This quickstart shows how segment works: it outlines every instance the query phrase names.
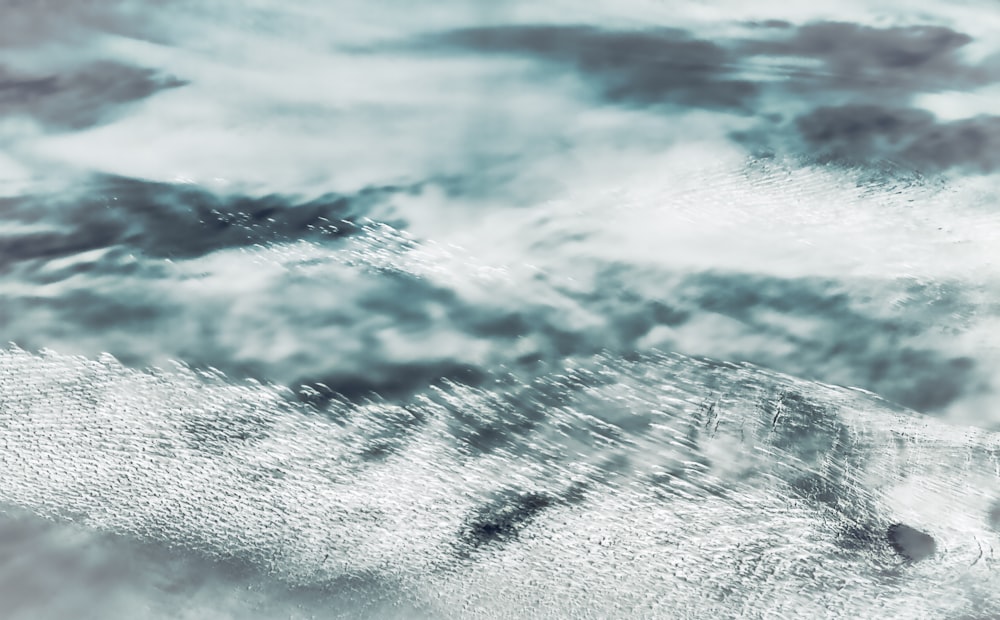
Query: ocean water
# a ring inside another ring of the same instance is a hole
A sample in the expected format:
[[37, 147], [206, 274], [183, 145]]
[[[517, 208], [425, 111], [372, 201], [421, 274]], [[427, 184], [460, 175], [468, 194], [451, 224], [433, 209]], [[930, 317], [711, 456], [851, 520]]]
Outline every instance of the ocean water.
[[1000, 124], [992, 106], [1000, 82], [999, 13], [990, 3], [664, 3], [470, 2], [250, 2], [0, 0], [0, 342], [0, 462], [0, 616], [7, 618], [994, 618], [1000, 616], [1000, 176]]

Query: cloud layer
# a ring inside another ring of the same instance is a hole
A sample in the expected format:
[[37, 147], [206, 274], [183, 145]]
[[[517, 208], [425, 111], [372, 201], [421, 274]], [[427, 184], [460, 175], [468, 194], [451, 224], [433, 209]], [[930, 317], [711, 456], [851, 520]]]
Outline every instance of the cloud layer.
[[676, 29], [614, 31], [588, 26], [525, 25], [461, 29], [426, 38], [426, 47], [463, 49], [485, 54], [510, 54], [534, 58], [554, 65], [553, 73], [567, 68], [577, 71], [585, 81], [592, 81], [601, 97], [611, 102], [645, 106], [666, 104], [740, 111], [748, 111], [758, 88], [751, 82], [734, 76], [734, 58], [724, 47], [692, 37], [689, 33]]
[[86, 64], [58, 74], [37, 76], [20, 74], [0, 67], [0, 117], [18, 116], [30, 118], [47, 129], [64, 130], [81, 130], [107, 120], [125, 104], [142, 100], [164, 89], [184, 86], [184, 81], [158, 75], [155, 71], [105, 61]]

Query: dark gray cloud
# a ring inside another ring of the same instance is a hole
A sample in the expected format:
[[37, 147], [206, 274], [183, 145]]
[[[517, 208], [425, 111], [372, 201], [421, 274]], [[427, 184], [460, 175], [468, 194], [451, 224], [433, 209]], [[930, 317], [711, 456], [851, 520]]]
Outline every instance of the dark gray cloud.
[[782, 56], [792, 59], [813, 59], [822, 63], [819, 70], [790, 70], [786, 86], [801, 92], [810, 92], [836, 90], [845, 91], [856, 97], [877, 97], [896, 96], [906, 98], [916, 93], [952, 89], [965, 89], [996, 81], [1000, 74], [1000, 62], [993, 58], [980, 65], [966, 64], [961, 55], [962, 48], [974, 40], [969, 36], [942, 26], [915, 26], [878, 28], [843, 22], [819, 22], [777, 32], [785, 35], [771, 40], [746, 42], [741, 46], [744, 54]]
[[[665, 328], [669, 335], [657, 341], [656, 346], [695, 355], [723, 355], [821, 381], [864, 387], [906, 406], [925, 412], [938, 412], [976, 390], [982, 378], [975, 359], [949, 354], [933, 340], [942, 323], [967, 313], [970, 303], [956, 288], [882, 283], [885, 297], [904, 295], [913, 301], [907, 313], [883, 313], [878, 302], [866, 305], [867, 289], [832, 280], [810, 278], [790, 279], [741, 273], [706, 272], [679, 276], [658, 275], [660, 294], [652, 297], [626, 284], [632, 279], [624, 268], [610, 266], [597, 279], [590, 294], [572, 293], [575, 303], [604, 321], [586, 328], [567, 328], [565, 314], [545, 305], [527, 304], [515, 310], [470, 304], [442, 289], [428, 288], [426, 283], [393, 284], [413, 301], [433, 293], [435, 302], [445, 309], [449, 328], [492, 342], [495, 355], [508, 370], [530, 376], [547, 370], [566, 358], [585, 358], [605, 351], [626, 357], [649, 346], [649, 335]], [[368, 364], [379, 371], [368, 376], [312, 378], [353, 396], [371, 390], [396, 397], [438, 378], [453, 378], [474, 385], [482, 376], [476, 368], [456, 362], [426, 361], [416, 365]], [[441, 329], [420, 304], [414, 303], [411, 318], [390, 307], [365, 306], [371, 311], [390, 314], [413, 330]], [[707, 316], [725, 317], [729, 332], [714, 337], [701, 319]], [[523, 338], [537, 344], [533, 352], [513, 359], [508, 352]]]
[[[161, 363], [161, 358], [181, 359], [197, 367], [211, 366], [236, 376], [283, 381], [293, 385], [321, 383], [324, 387], [317, 398], [332, 396], [331, 390], [350, 399], [362, 399], [374, 393], [384, 397], [405, 397], [447, 378], [475, 385], [485, 370], [429, 348], [414, 359], [403, 359], [379, 338], [390, 327], [416, 338], [434, 333], [454, 334], [448, 323], [453, 316], [461, 316], [466, 305], [453, 293], [425, 280], [392, 273], [374, 274], [361, 283], [339, 272], [317, 281], [265, 280], [257, 297], [241, 301], [209, 294], [172, 293], [169, 289], [169, 273], [157, 272], [148, 263], [129, 273], [110, 273], [103, 263], [88, 271], [64, 275], [68, 291], [54, 297], [42, 294], [0, 295], [0, 337], [35, 349], [57, 340], [65, 328], [94, 337], [103, 351], [109, 351], [125, 363], [140, 367]], [[293, 349], [285, 355], [276, 355], [272, 343], [294, 335]], [[90, 276], [115, 275], [115, 282]], [[78, 286], [83, 282], [95, 282], [94, 286]], [[253, 278], [237, 271], [235, 277]]]
[[[940, 411], [983, 386], [982, 370], [975, 359], [948, 352], [950, 339], [939, 330], [972, 307], [960, 291], [877, 282], [880, 294], [833, 280], [780, 278], [736, 273], [659, 274], [656, 296], [632, 287], [620, 269], [610, 268], [594, 283], [593, 294], [569, 294], [575, 307], [603, 320], [588, 326], [570, 326], [566, 312], [544, 303], [475, 303], [426, 279], [388, 271], [356, 279], [349, 272], [331, 270], [318, 280], [292, 277], [263, 281], [241, 300], [212, 293], [212, 282], [172, 293], [169, 274], [156, 274], [141, 265], [133, 270], [91, 280], [91, 276], [112, 274], [102, 266], [63, 275], [68, 289], [56, 297], [12, 291], [0, 297], [0, 337], [27, 347], [61, 346], [62, 333], [87, 333], [93, 343], [74, 342], [80, 352], [93, 355], [106, 350], [135, 367], [156, 364], [161, 356], [222, 369], [225, 373], [317, 386], [320, 401], [338, 394], [361, 400], [373, 392], [387, 398], [406, 398], [445, 378], [476, 386], [496, 366], [523, 378], [541, 375], [569, 358], [584, 358], [603, 352], [625, 357], [653, 346], [695, 355], [712, 354], [751, 362], [812, 379], [870, 389], [890, 399], [925, 412]], [[905, 312], [884, 312], [882, 302], [904, 295], [913, 301]], [[387, 330], [404, 338], [403, 350], [386, 337]]]
[[[748, 361], [822, 381], [863, 387], [904, 405], [925, 412], [940, 411], [973, 389], [978, 380], [975, 360], [948, 355], [927, 343], [941, 324], [965, 313], [968, 302], [957, 287], [943, 291], [937, 286], [912, 285], [899, 292], [913, 301], [913, 309], [904, 314], [884, 314], [862, 302], [863, 288], [853, 294], [842, 282], [818, 279], [792, 279], [725, 273], [705, 273], [688, 276], [673, 293], [678, 309], [688, 309], [694, 317], [714, 312], [744, 324], [746, 333], [767, 337], [762, 341], [746, 338], [737, 356]], [[795, 326], [802, 318], [813, 326], [806, 332], [796, 331]], [[885, 283], [888, 292], [897, 286]], [[787, 318], [775, 322], [775, 315]]]
[[144, 12], [149, 9], [168, 5], [174, 0], [3, 0], [1, 11], [4, 19], [0, 24], [0, 47], [33, 47], [50, 43], [78, 43], [98, 32], [131, 35], [148, 35], [151, 30], [148, 17]]
[[[820, 22], [771, 32], [766, 40], [745, 41], [737, 46], [748, 56], [766, 55], [789, 61], [775, 68], [782, 78], [771, 85], [780, 96], [772, 111], [781, 111], [781, 106], [809, 110], [788, 123], [784, 115], [764, 116], [758, 127], [736, 133], [732, 137], [759, 154], [789, 149], [807, 156], [809, 160], [867, 166], [892, 162], [930, 174], [952, 169], [968, 172], [992, 172], [1000, 167], [1000, 118], [988, 116], [941, 123], [930, 112], [913, 106], [914, 98], [921, 94], [974, 89], [1000, 81], [1000, 55], [971, 63], [962, 53], [973, 37], [945, 27], [928, 25], [879, 28], [844, 22]], [[802, 59], [815, 61], [816, 65], [803, 67]]]
[[59, 72], [41, 75], [26, 75], [0, 66], [0, 116], [24, 116], [34, 119], [47, 128], [59, 130], [80, 130], [108, 120], [125, 105], [147, 98], [164, 89], [182, 86], [186, 83], [173, 77], [159, 75], [156, 71], [107, 61], [99, 61]]
[[754, 28], [769, 29], [788, 29], [793, 27], [792, 23], [785, 20], [775, 19], [771, 19], [767, 20], [751, 22], [747, 25]]
[[20, 261], [52, 259], [103, 248], [120, 248], [154, 257], [189, 258], [224, 248], [308, 238], [336, 239], [354, 233], [358, 227], [341, 220], [353, 221], [368, 215], [370, 207], [407, 188], [388, 187], [367, 189], [351, 196], [330, 195], [304, 202], [281, 196], [254, 198], [243, 196], [221, 196], [198, 186], [149, 182], [117, 177], [104, 177], [94, 181], [81, 196], [26, 196], [0, 199], [0, 214], [6, 221], [26, 224], [45, 223], [51, 231], [10, 234], [0, 243], [0, 268]]
[[737, 78], [733, 71], [733, 58], [727, 50], [714, 42], [696, 39], [683, 30], [665, 28], [633, 31], [612, 31], [589, 26], [507, 25], [503, 26], [458, 29], [424, 37], [416, 45], [427, 50], [464, 50], [487, 54], [521, 55], [575, 70], [582, 77], [591, 81], [601, 97], [614, 103], [636, 105], [677, 104], [686, 106], [747, 111], [758, 91], [752, 82]]
[[939, 123], [933, 114], [919, 109], [870, 105], [847, 105], [817, 108], [797, 119], [796, 126], [806, 144], [819, 159], [830, 161], [846, 161], [864, 164], [880, 160], [893, 160], [926, 172], [937, 172], [953, 168], [979, 172], [990, 172], [1000, 169], [1000, 116], [985, 116]]
[[[3, 199], [0, 210], [5, 221], [19, 223], [0, 243], [4, 279], [24, 283], [0, 294], [0, 340], [65, 349], [63, 334], [86, 334], [91, 343], [75, 338], [76, 351], [93, 356], [104, 350], [137, 367], [158, 363], [162, 355], [238, 375], [268, 378], [291, 384], [324, 384], [331, 390], [356, 399], [375, 392], [389, 398], [403, 398], [445, 378], [476, 385], [497, 364], [523, 377], [538, 376], [567, 358], [587, 357], [604, 351], [623, 356], [654, 346], [690, 354], [747, 360], [799, 376], [869, 389], [921, 411], [939, 411], [977, 389], [981, 371], [975, 360], [948, 353], [947, 339], [937, 340], [941, 324], [952, 324], [972, 306], [958, 288], [908, 287], [890, 282], [873, 285], [818, 279], [790, 279], [740, 273], [695, 273], [637, 272], [628, 265], [597, 266], [597, 276], [587, 290], [562, 290], [557, 282], [542, 283], [566, 302], [562, 305], [498, 297], [495, 302], [474, 301], [430, 279], [399, 271], [361, 271], [331, 262], [312, 278], [292, 273], [256, 280], [253, 264], [231, 255], [220, 274], [212, 275], [215, 263], [206, 263], [205, 283], [173, 292], [168, 283], [179, 276], [161, 258], [194, 259], [216, 250], [305, 240], [332, 257], [345, 247], [346, 237], [365, 233], [341, 220], [360, 220], [404, 188], [381, 188], [350, 197], [330, 196], [300, 204], [282, 197], [221, 197], [198, 187], [109, 178], [98, 180], [83, 198]], [[256, 282], [240, 301], [212, 292], [227, 277]], [[905, 312], [886, 313], [877, 301], [899, 297], [915, 300]], [[582, 325], [569, 318], [577, 311], [601, 320]], [[45, 295], [42, 285], [61, 282], [58, 296]], [[42, 223], [56, 226], [54, 232], [31, 232]], [[95, 257], [81, 254], [104, 247], [111, 250]], [[182, 272], [190, 277], [201, 268], [193, 265]]]
[[[572, 69], [591, 82], [602, 97], [612, 102], [644, 106], [665, 103], [696, 107], [750, 111], [764, 87], [794, 92], [798, 98], [829, 97], [835, 93], [849, 101], [892, 98], [904, 100], [916, 94], [947, 89], [965, 89], [990, 83], [1000, 78], [1000, 59], [991, 58], [979, 64], [968, 64], [962, 57], [963, 48], [973, 41], [970, 36], [941, 26], [917, 26], [878, 28], [843, 22], [818, 22], [795, 27], [786, 22], [775, 20], [751, 24], [763, 34], [759, 39], [725, 42], [701, 40], [686, 31], [666, 28], [629, 31], [607, 30], [591, 26], [513, 25], [457, 29], [423, 37], [417, 46], [426, 50], [461, 50], [489, 54], [522, 55]], [[783, 79], [766, 87], [738, 76], [750, 58], [757, 56], [787, 57], [788, 66], [778, 67]], [[817, 61], [818, 67], [801, 67], [803, 58]]]

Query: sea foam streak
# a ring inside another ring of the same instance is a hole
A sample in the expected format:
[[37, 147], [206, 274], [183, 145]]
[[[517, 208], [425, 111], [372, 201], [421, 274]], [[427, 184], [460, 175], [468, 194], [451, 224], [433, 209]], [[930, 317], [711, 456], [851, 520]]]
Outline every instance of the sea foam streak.
[[608, 356], [569, 361], [563, 370], [529, 382], [499, 375], [477, 387], [445, 382], [402, 406], [373, 402], [353, 404], [317, 390], [302, 393], [190, 369], [135, 371], [109, 357], [95, 360], [9, 348], [0, 354], [0, 500], [56, 519], [73, 519], [100, 530], [181, 546], [194, 552], [251, 563], [289, 584], [337, 588], [356, 580], [374, 584], [366, 613], [399, 605], [437, 617], [725, 616], [766, 617], [778, 613], [849, 618], [880, 607], [887, 616], [986, 614], [1000, 605], [995, 553], [1000, 441], [996, 434], [954, 427], [895, 408], [868, 393], [808, 382], [749, 366], [654, 353], [626, 360]]

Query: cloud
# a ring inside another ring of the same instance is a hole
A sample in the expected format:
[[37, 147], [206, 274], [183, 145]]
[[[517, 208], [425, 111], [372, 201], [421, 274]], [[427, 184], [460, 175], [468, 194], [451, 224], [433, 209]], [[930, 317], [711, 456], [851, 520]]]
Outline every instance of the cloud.
[[965, 53], [975, 41], [971, 36], [943, 26], [903, 26], [884, 28], [841, 22], [817, 22], [773, 32], [766, 40], [745, 41], [737, 46], [747, 55], [747, 65], [771, 72], [779, 79], [767, 79], [760, 109], [761, 122], [754, 129], [734, 131], [730, 137], [757, 153], [797, 152], [814, 161], [847, 163], [864, 166], [889, 163], [912, 167], [926, 174], [949, 170], [970, 173], [988, 173], [999, 169], [1000, 117], [985, 115], [943, 123], [918, 103], [937, 94], [968, 92], [1000, 82], [1000, 55], [979, 52], [980, 61]]
[[[144, 618], [165, 613], [170, 615], [269, 620], [278, 617], [300, 617], [304, 612], [319, 617], [347, 619], [389, 617], [400, 610], [389, 611], [389, 598], [399, 588], [390, 577], [371, 574], [335, 578], [323, 588], [301, 588], [273, 579], [244, 558], [205, 557], [183, 545], [168, 545], [149, 540], [98, 532], [73, 521], [56, 521], [8, 507], [0, 524], [0, 576], [0, 598], [6, 618], [50, 619], [80, 616], [79, 610], [87, 609], [87, 617], [120, 618]], [[404, 615], [419, 618], [416, 609]]]
[[821, 70], [794, 72], [785, 84], [795, 92], [820, 94], [815, 91], [845, 91], [856, 97], [896, 97], [907, 98], [917, 93], [953, 89], [965, 89], [994, 82], [1000, 75], [1000, 64], [993, 59], [978, 65], [966, 64], [962, 56], [963, 49], [974, 40], [971, 36], [940, 26], [908, 26], [880, 28], [845, 22], [817, 22], [790, 29], [777, 31], [788, 34], [772, 40], [746, 42], [741, 47], [746, 54], [786, 57], [790, 59], [812, 59], [821, 63]]
[[956, 167], [974, 170], [980, 172], [992, 172], [1000, 169], [1000, 117], [994, 116], [979, 117], [935, 125], [912, 141], [902, 155], [902, 159], [913, 162], [926, 169], [939, 170]]
[[747, 111], [758, 91], [755, 85], [734, 75], [732, 68], [733, 59], [726, 49], [710, 41], [696, 39], [683, 30], [665, 28], [633, 31], [612, 31], [591, 26], [551, 25], [506, 25], [457, 29], [423, 37], [416, 46], [431, 50], [462, 50], [488, 54], [521, 55], [555, 65], [573, 68], [580, 77], [591, 82], [602, 98], [613, 103], [641, 106], [668, 104], [724, 110]]
[[[708, 347], [730, 359], [743, 359], [783, 371], [828, 382], [860, 386], [909, 407], [926, 412], [940, 411], [975, 390], [982, 378], [973, 359], [948, 350], [943, 341], [935, 342], [934, 333], [951, 317], [962, 315], [972, 306], [972, 300], [955, 285], [944, 296], [938, 286], [883, 282], [874, 299], [906, 296], [911, 306], [905, 313], [887, 312], [869, 300], [872, 294], [863, 283], [812, 278], [787, 279], [750, 274], [709, 272], [687, 275], [669, 295], [676, 309], [693, 318], [674, 328], [672, 340], [690, 353], [706, 353]], [[716, 326], [714, 337], [707, 329]]]
[[60, 72], [40, 75], [25, 75], [0, 67], [0, 116], [25, 116], [33, 119], [48, 129], [63, 130], [80, 130], [108, 120], [125, 105], [145, 99], [162, 90], [182, 86], [186, 83], [173, 77], [160, 75], [155, 71], [108, 61], [98, 61]]
[[7, 235], [0, 250], [0, 264], [7, 265], [19, 261], [60, 258], [94, 250], [119, 248], [153, 257], [185, 258], [200, 256], [220, 249], [272, 243], [292, 239], [336, 239], [352, 234], [358, 227], [342, 220], [355, 221], [371, 214], [371, 208], [390, 196], [411, 189], [391, 187], [369, 188], [351, 196], [331, 195], [300, 203], [291, 198], [276, 195], [254, 198], [238, 195], [220, 195], [194, 185], [158, 183], [115, 177], [98, 177], [79, 196], [22, 196], [0, 200], [0, 211], [8, 222], [45, 223], [37, 231]]
[[[273, 246], [259, 263], [232, 249], [179, 261], [171, 269], [150, 258], [127, 259], [120, 251], [92, 260], [81, 254], [68, 266], [18, 274], [34, 283], [22, 288], [8, 283], [0, 293], [0, 324], [5, 338], [29, 347], [44, 346], [91, 355], [107, 350], [133, 366], [161, 364], [166, 357], [293, 385], [320, 383], [352, 399], [375, 392], [387, 398], [404, 398], [447, 377], [473, 386], [482, 380], [485, 369], [501, 367], [520, 376], [533, 376], [568, 358], [584, 358], [603, 352], [624, 356], [653, 348], [746, 361], [828, 382], [860, 386], [923, 412], [940, 411], [974, 391], [981, 380], [981, 365], [948, 336], [937, 336], [940, 326], [974, 310], [976, 303], [961, 292], [881, 280], [868, 287], [853, 281], [716, 272], [674, 273], [661, 269], [638, 273], [626, 266], [598, 266], [596, 276], [576, 290], [560, 290], [552, 280], [496, 282], [490, 298], [478, 298], [417, 274], [372, 269], [340, 260], [349, 250], [343, 243], [324, 242], [316, 268], [306, 272], [292, 266], [297, 259], [288, 246]], [[903, 294], [911, 299], [905, 310], [887, 312], [882, 308]], [[404, 266], [409, 257], [401, 252], [392, 259]], [[438, 269], [462, 268], [443, 264]]]
[[[588, 25], [510, 25], [461, 28], [422, 37], [416, 47], [431, 50], [464, 50], [483, 54], [521, 56], [572, 69], [590, 83], [604, 101], [637, 106], [668, 104], [734, 111], [759, 111], [760, 95], [766, 92], [793, 93], [806, 101], [819, 97], [835, 96], [852, 100], [895, 98], [907, 99], [916, 94], [951, 89], [967, 89], [1000, 79], [1000, 60], [991, 57], [979, 64], [968, 64], [962, 54], [974, 38], [943, 26], [905, 26], [882, 28], [843, 22], [816, 22], [798, 26], [775, 20], [750, 23], [762, 38], [724, 41], [701, 39], [686, 30], [663, 28], [640, 30], [610, 30]], [[788, 63], [778, 72], [782, 79], [762, 84], [745, 77], [742, 71], [753, 70], [767, 56]], [[817, 65], [803, 67], [803, 60]]]
[[56, 42], [69, 43], [78, 43], [98, 33], [111, 33], [133, 35], [150, 35], [151, 29], [149, 10], [176, 4], [175, 0], [3, 0], [3, 25], [0, 29], [0, 48], [29, 48]]
[[885, 159], [898, 161], [926, 172], [938, 172], [954, 168], [986, 173], [1000, 169], [1000, 116], [982, 116], [941, 123], [930, 113], [921, 109], [872, 105], [846, 105], [835, 107], [821, 107], [799, 117], [795, 125], [807, 146], [821, 159], [833, 161], [850, 161], [864, 163]]
[[[994, 282], [984, 260], [993, 246], [988, 221], [920, 187], [886, 195], [887, 177], [871, 188], [829, 170], [743, 169], [736, 175], [695, 173], [663, 161], [649, 163], [662, 187], [641, 186], [648, 170], [619, 179], [633, 193], [580, 193], [573, 201], [534, 204], [532, 209], [454, 208], [439, 197], [396, 211], [395, 204], [414, 199], [406, 186], [300, 202], [286, 195], [252, 199], [185, 184], [162, 184], [108, 177], [95, 180], [78, 194], [4, 200], [0, 208], [13, 227], [0, 242], [5, 271], [0, 283], [0, 332], [3, 340], [92, 356], [106, 350], [133, 366], [163, 365], [170, 358], [291, 385], [319, 383], [357, 400], [374, 391], [388, 398], [405, 398], [447, 378], [475, 386], [496, 367], [523, 379], [537, 376], [570, 359], [584, 359], [601, 352], [624, 357], [654, 348], [730, 360], [747, 360], [812, 379], [863, 387], [924, 411], [949, 411], [988, 385], [990, 328], [982, 323], [987, 304], [967, 282]], [[394, 213], [411, 218], [397, 236], [335, 222]], [[342, 230], [325, 232], [322, 217]]]
[[748, 26], [753, 28], [770, 29], [785, 29], [792, 28], [793, 24], [785, 20], [775, 19], [768, 19], [768, 20], [748, 22]]
[[[676, 112], [676, 106], [753, 114], [760, 120], [756, 127], [736, 129], [730, 136], [756, 153], [803, 149], [823, 160], [845, 160], [868, 163], [888, 158], [931, 172], [954, 168], [985, 173], [996, 169], [996, 132], [992, 119], [983, 117], [945, 126], [937, 124], [922, 111], [906, 109], [918, 95], [949, 90], [968, 90], [1000, 80], [1000, 55], [973, 62], [965, 53], [974, 41], [970, 35], [939, 25], [880, 27], [844, 22], [815, 22], [797, 26], [786, 22], [764, 21], [751, 23], [750, 39], [701, 39], [697, 33], [677, 29], [611, 30], [589, 25], [505, 25], [453, 29], [421, 37], [415, 47], [425, 50], [527, 58], [541, 63], [543, 77], [529, 73], [527, 79], [552, 81], [569, 70], [587, 83], [600, 100], [650, 112]], [[844, 114], [829, 111], [841, 106]], [[797, 124], [784, 121], [799, 116]]]

